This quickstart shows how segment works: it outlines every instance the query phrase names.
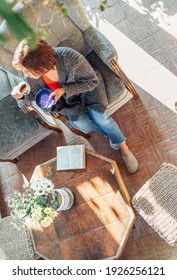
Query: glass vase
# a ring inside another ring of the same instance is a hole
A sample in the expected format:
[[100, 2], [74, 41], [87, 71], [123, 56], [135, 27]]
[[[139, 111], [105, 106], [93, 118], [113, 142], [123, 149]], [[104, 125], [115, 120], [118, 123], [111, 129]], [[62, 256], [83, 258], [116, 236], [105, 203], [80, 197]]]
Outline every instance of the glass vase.
[[68, 188], [63, 188], [59, 189], [55, 189], [56, 198], [55, 199], [57, 200], [56, 209], [58, 211], [64, 211], [69, 209], [73, 206], [74, 200], [74, 196], [70, 189]]

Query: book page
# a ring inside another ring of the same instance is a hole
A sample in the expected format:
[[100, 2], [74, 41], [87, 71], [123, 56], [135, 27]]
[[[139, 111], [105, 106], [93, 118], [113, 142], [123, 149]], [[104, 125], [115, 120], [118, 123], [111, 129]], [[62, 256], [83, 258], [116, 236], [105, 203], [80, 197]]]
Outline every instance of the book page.
[[76, 169], [81, 169], [85, 168], [85, 146], [83, 145], [74, 145], [70, 146], [65, 146], [57, 147], [57, 170], [61, 170]]

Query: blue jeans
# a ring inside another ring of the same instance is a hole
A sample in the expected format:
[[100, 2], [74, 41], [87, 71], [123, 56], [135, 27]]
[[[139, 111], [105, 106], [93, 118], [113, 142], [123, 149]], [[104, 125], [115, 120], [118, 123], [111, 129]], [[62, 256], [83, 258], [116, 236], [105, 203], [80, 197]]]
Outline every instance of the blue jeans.
[[88, 111], [83, 113], [79, 114], [77, 120], [73, 121], [70, 121], [70, 122], [72, 126], [77, 128], [84, 132], [88, 132], [95, 131], [99, 132], [109, 138], [113, 144], [120, 144], [125, 141], [125, 138], [116, 122], [114, 121], [110, 115], [105, 112], [102, 112], [94, 108], [90, 108]]

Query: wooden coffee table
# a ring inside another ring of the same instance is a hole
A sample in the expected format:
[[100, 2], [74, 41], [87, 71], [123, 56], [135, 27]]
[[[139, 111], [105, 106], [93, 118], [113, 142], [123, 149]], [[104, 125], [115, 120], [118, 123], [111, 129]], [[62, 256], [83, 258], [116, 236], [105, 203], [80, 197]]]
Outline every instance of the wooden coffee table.
[[49, 177], [54, 183], [56, 188], [69, 187], [74, 194], [75, 200], [74, 206], [69, 210], [60, 212], [51, 226], [45, 229], [38, 226], [32, 227], [32, 237], [35, 249], [37, 253], [46, 259], [82, 260], [93, 259], [114, 259], [119, 257], [122, 252], [129, 235], [135, 219], [135, 215], [131, 205], [130, 198], [118, 167], [115, 161], [107, 158], [86, 149], [86, 169], [82, 170], [56, 171], [56, 158], [37, 166], [34, 171], [31, 181], [35, 181], [38, 177]]

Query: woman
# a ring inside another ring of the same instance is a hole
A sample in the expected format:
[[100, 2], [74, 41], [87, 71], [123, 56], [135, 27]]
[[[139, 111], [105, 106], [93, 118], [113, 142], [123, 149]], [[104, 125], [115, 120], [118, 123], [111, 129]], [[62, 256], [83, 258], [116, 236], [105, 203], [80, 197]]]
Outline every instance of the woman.
[[138, 166], [138, 162], [126, 144], [124, 136], [116, 123], [105, 111], [108, 104], [104, 83], [100, 73], [95, 72], [83, 55], [70, 48], [63, 47], [53, 48], [44, 41], [43, 40], [39, 41], [37, 49], [30, 51], [26, 41], [24, 40], [20, 42], [15, 51], [12, 65], [19, 71], [23, 72], [26, 77], [31, 89], [29, 96], [23, 96], [14, 89], [11, 94], [17, 101], [20, 106], [29, 99], [34, 99], [35, 94], [42, 88], [48, 87], [52, 92], [50, 96], [55, 98], [55, 102], [51, 110], [56, 113], [62, 114], [67, 117], [72, 126], [77, 128], [84, 132], [97, 131], [108, 137], [111, 147], [116, 150], [120, 150], [127, 169], [131, 173], [137, 172]]

